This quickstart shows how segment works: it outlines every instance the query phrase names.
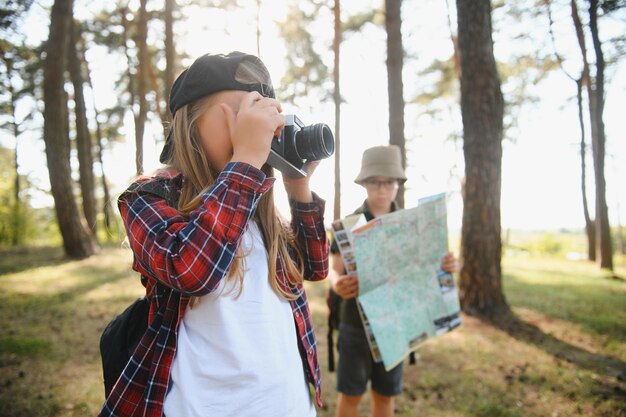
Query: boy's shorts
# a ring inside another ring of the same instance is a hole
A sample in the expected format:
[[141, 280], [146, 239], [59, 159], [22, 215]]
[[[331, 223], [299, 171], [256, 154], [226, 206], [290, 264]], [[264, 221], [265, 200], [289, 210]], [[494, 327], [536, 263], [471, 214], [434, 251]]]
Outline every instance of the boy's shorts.
[[339, 357], [337, 367], [337, 390], [345, 395], [354, 396], [359, 396], [365, 393], [369, 379], [371, 382], [371, 388], [377, 393], [384, 396], [394, 396], [402, 393], [403, 383], [403, 362], [387, 372], [382, 362], [375, 363], [371, 355], [367, 338], [363, 329], [348, 324], [340, 323], [338, 342]]

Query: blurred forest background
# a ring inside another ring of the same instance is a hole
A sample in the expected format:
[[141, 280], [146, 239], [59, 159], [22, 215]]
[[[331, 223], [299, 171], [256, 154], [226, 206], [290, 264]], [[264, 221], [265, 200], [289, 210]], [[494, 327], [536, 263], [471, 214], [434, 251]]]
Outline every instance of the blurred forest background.
[[[153, 171], [170, 122], [167, 106], [168, 92], [176, 76], [199, 54], [237, 49], [259, 55], [268, 65], [282, 103], [309, 123], [324, 122], [333, 127], [337, 150], [314, 180], [314, 186], [327, 201], [327, 221], [349, 214], [364, 198], [353, 182], [363, 149], [387, 142], [401, 147], [409, 179], [398, 195], [399, 205], [409, 207], [423, 193], [448, 191], [452, 248], [464, 261], [458, 280], [462, 307], [471, 329], [532, 344], [570, 364], [564, 374], [547, 376], [543, 369], [528, 392], [551, 385], [551, 378], [580, 378], [579, 391], [562, 395], [585, 398], [579, 407], [562, 406], [555, 415], [605, 415], [623, 415], [625, 319], [624, 244], [626, 157], [623, 105], [626, 94], [626, 0], [426, 0], [345, 1], [181, 0], [127, 0], [76, 2], [69, 0], [6, 0], [0, 7], [0, 202], [0, 284], [3, 289], [3, 329], [0, 335], [0, 367], [8, 371], [0, 401], [1, 415], [79, 415], [94, 413], [99, 393], [93, 385], [85, 404], [55, 386], [41, 387], [39, 397], [10, 405], [29, 379], [26, 363], [45, 374], [70, 360], [61, 353], [54, 364], [41, 357], [58, 342], [30, 335], [35, 330], [48, 334], [34, 315], [43, 315], [78, 330], [67, 311], [86, 313], [92, 329], [66, 335], [78, 355], [87, 355], [89, 376], [97, 378], [96, 334], [140, 290], [131, 283], [121, 289], [118, 279], [134, 276], [128, 269], [109, 273], [114, 264], [130, 264], [127, 251], [118, 249], [125, 236], [115, 204], [117, 196], [133, 176]], [[554, 415], [539, 406], [523, 413], [515, 397], [503, 409], [495, 396], [485, 403], [474, 403], [482, 391], [471, 391], [455, 410], [437, 415]], [[443, 369], [412, 384], [405, 415], [414, 415], [414, 407], [441, 404]], [[575, 288], [583, 283], [594, 291], [581, 311], [605, 321], [588, 324], [573, 308], [585, 296]], [[321, 286], [310, 290], [320, 330], [324, 328]], [[106, 304], [104, 296], [90, 294], [99, 283], [116, 292], [116, 304]], [[505, 381], [527, 374], [528, 364], [501, 370]], [[541, 306], [558, 304], [559, 294], [572, 296], [562, 313]], [[68, 289], [76, 284], [91, 297], [76, 301]], [[564, 221], [541, 222], [555, 208]], [[40, 285], [49, 285], [47, 302], [36, 294]], [[441, 344], [424, 354], [436, 363]], [[420, 388], [432, 391], [434, 397], [419, 398]], [[548, 194], [538, 191], [543, 182], [552, 185]], [[33, 414], [32, 400], [47, 412]], [[600, 379], [605, 386], [599, 395], [593, 386]], [[535, 292], [541, 282], [552, 287], [545, 292]], [[539, 164], [549, 160], [550, 169], [539, 172]], [[84, 312], [85, 303], [94, 303], [95, 311]], [[463, 350], [464, 336], [457, 336], [458, 349]], [[557, 139], [565, 140], [564, 148], [553, 146]], [[524, 204], [510, 203], [517, 193]], [[576, 365], [591, 373], [577, 374]], [[472, 356], [477, 364], [487, 359]], [[532, 358], [532, 350], [519, 357]]]
[[[315, 184], [328, 203], [327, 221], [350, 213], [363, 195], [353, 183], [362, 149], [389, 141], [404, 149], [409, 182], [398, 198], [409, 206], [426, 193], [449, 191], [452, 231], [461, 229], [461, 183], [466, 181], [468, 155], [461, 106], [461, 51], [456, 4], [450, 1], [361, 2], [283, 1], [271, 3], [257, 0], [75, 2], [55, 11], [52, 1], [10, 0], [1, 8], [0, 117], [1, 198], [0, 237], [1, 246], [64, 245], [70, 256], [88, 256], [98, 244], [121, 241], [115, 199], [133, 175], [156, 168], [156, 158], [168, 129], [167, 97], [172, 80], [200, 53], [238, 49], [261, 56], [271, 70], [281, 100], [307, 123], [324, 122], [334, 128], [338, 150]], [[598, 243], [606, 259], [609, 252], [623, 253], [622, 223], [626, 207], [623, 186], [626, 147], [619, 108], [626, 92], [624, 61], [626, 14], [623, 1], [574, 2], [570, 1], [527, 0], [515, 2], [495, 1], [492, 6], [490, 29], [503, 105], [497, 160], [505, 185], [486, 191], [498, 200], [501, 193], [505, 229], [545, 229], [531, 245], [535, 248], [552, 239], [560, 251], [595, 260]], [[555, 100], [561, 115], [550, 121], [528, 115], [535, 111], [554, 117], [546, 108]], [[571, 247], [570, 235], [586, 233], [589, 248]], [[546, 172], [538, 168], [548, 157], [556, 169]], [[503, 240], [509, 244], [517, 235], [509, 230]], [[547, 196], [540, 188], [541, 182], [551, 184]], [[365, 112], [372, 122], [363, 124]], [[551, 206], [559, 207], [553, 219]], [[565, 148], [553, 145], [565, 141]]]

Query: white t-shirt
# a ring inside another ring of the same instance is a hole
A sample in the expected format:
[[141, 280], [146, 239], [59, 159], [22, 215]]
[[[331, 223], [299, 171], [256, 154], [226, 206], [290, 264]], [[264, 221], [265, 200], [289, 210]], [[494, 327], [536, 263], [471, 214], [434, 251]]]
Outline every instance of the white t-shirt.
[[299, 417], [311, 417], [316, 415], [298, 348], [296, 330], [292, 311], [289, 302], [279, 297], [272, 289], [268, 280], [268, 257], [259, 228], [251, 221], [241, 243], [245, 255], [243, 289], [239, 298], [234, 298], [235, 293], [228, 293], [233, 281], [223, 284], [214, 292], [201, 298], [192, 308], [188, 307], [179, 328], [177, 350], [171, 369], [170, 387], [164, 403], [164, 413], [166, 417], [224, 417], [228, 416]]

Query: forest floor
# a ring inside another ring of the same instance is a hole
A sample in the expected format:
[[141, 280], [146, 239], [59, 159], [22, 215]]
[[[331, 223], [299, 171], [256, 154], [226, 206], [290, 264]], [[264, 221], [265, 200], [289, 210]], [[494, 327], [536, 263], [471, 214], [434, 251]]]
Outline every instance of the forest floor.
[[[488, 417], [565, 416], [626, 417], [626, 270], [618, 268], [615, 274], [607, 274], [588, 262], [521, 256], [508, 256], [503, 259], [503, 284], [506, 297], [513, 314], [494, 323], [463, 315], [461, 328], [429, 341], [417, 351], [417, 364], [405, 365], [405, 387], [396, 402], [396, 416]], [[104, 399], [98, 342], [104, 326], [143, 291], [137, 275], [130, 269], [131, 255], [128, 249], [106, 248], [98, 255], [82, 261], [65, 260], [60, 249], [34, 248], [0, 251], [0, 417], [44, 417], [95, 416]], [[335, 395], [335, 373], [329, 373], [327, 359], [325, 281], [306, 285], [317, 334], [325, 407], [317, 411], [320, 417], [334, 416]], [[369, 398], [366, 394], [361, 406], [363, 416], [369, 413]]]

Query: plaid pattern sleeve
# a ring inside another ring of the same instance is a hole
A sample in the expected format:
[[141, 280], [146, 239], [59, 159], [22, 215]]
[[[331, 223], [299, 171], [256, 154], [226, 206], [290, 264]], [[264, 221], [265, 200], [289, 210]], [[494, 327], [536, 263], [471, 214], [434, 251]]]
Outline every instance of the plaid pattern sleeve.
[[214, 290], [227, 273], [233, 260], [242, 235], [262, 195], [273, 183], [274, 178], [266, 178], [262, 171], [243, 163], [229, 163], [220, 174], [215, 183], [203, 197], [201, 206], [189, 214], [188, 218], [184, 218], [162, 198], [148, 193], [130, 193], [120, 200], [120, 210], [134, 255], [134, 269], [144, 275], [154, 277], [167, 286], [187, 295], [202, 296]]
[[[328, 266], [329, 244], [323, 220], [323, 216], [325, 204], [323, 200], [313, 193], [313, 202], [307, 203], [290, 201], [292, 216], [291, 226], [295, 233], [299, 247], [304, 259], [304, 278], [313, 281], [324, 279], [328, 273]], [[323, 406], [321, 399], [321, 379], [315, 337], [311, 315], [305, 291], [301, 286], [298, 290], [300, 295], [296, 300], [290, 301], [299, 337], [299, 346], [304, 363], [308, 381], [314, 385], [316, 396], [316, 402], [319, 407]]]
[[307, 203], [298, 202], [291, 200], [290, 205], [292, 216], [292, 228], [295, 232], [298, 243], [304, 256], [304, 278], [313, 281], [324, 279], [328, 274], [328, 265], [329, 243], [325, 227], [323, 221], [323, 215], [325, 206], [325, 202], [313, 192], [313, 202]]

